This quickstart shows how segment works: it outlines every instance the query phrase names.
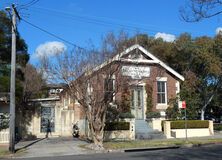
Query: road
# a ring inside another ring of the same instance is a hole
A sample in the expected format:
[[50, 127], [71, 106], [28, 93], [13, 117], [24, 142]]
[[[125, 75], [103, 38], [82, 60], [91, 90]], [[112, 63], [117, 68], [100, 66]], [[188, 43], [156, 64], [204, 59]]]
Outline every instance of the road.
[[[222, 144], [219, 144], [215, 145], [210, 145], [199, 147], [186, 148], [172, 149], [163, 150], [149, 151], [138, 152], [122, 153], [110, 153], [98, 154], [78, 155], [67, 156], [47, 157], [41, 157], [41, 160], [191, 160], [189, 159], [196, 160], [221, 160], [222, 158]], [[37, 160], [40, 158], [27, 158], [23, 160]]]

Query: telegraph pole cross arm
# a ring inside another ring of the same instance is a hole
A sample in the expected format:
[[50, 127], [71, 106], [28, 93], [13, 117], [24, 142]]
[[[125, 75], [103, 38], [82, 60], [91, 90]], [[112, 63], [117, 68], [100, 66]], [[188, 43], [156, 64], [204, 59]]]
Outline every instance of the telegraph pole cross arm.
[[16, 18], [20, 19], [20, 17], [18, 13], [14, 4], [12, 4], [11, 8], [9, 7], [5, 7], [6, 11], [10, 12], [10, 14], [12, 17], [12, 34], [11, 59], [11, 69], [10, 86], [10, 117], [9, 130], [10, 134], [9, 141], [9, 151], [13, 153], [15, 152], [15, 82], [16, 64], [16, 34], [17, 30], [16, 23]]

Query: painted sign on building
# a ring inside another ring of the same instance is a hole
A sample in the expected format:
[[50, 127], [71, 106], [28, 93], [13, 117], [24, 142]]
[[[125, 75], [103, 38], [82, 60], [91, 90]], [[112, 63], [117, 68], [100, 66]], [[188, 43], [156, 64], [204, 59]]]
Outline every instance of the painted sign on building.
[[136, 66], [123, 66], [122, 69], [122, 75], [125, 76], [129, 76], [133, 78], [134, 79], [141, 79], [143, 77], [149, 77], [150, 75], [150, 67]]

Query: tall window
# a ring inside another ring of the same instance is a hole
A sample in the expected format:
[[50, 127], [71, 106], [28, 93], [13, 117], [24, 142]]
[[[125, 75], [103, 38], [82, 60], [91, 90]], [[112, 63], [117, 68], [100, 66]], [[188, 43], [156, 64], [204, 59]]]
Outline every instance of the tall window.
[[166, 81], [157, 81], [157, 103], [160, 104], [166, 104], [167, 102], [165, 101], [167, 101], [166, 86]]
[[110, 79], [105, 79], [104, 89], [105, 89], [106, 94], [110, 100], [111, 101], [113, 101], [113, 96], [115, 89], [115, 79], [113, 78], [108, 78]]

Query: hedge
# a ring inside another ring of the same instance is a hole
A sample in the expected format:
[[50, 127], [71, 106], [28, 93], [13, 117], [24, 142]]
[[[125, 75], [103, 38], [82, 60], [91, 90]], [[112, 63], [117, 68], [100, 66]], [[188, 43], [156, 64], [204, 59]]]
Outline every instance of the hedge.
[[130, 112], [124, 112], [126, 113], [121, 113], [119, 114], [119, 118], [123, 119], [126, 118], [135, 118], [135, 116]]
[[5, 115], [0, 115], [0, 132], [2, 129], [6, 129], [9, 128], [9, 115], [3, 114]]
[[[191, 129], [194, 128], [209, 128], [209, 121], [207, 120], [187, 120], [187, 128]], [[179, 120], [177, 121], [171, 121], [171, 129], [184, 129], [185, 127], [185, 121], [183, 120]]]
[[214, 125], [214, 130], [218, 131], [222, 131], [222, 124], [217, 123], [215, 124]]
[[160, 112], [148, 112], [146, 115], [147, 120], [148, 119], [155, 118], [160, 118], [161, 117]]
[[122, 130], [129, 130], [130, 128], [130, 122], [124, 122], [120, 121], [122, 122], [106, 122], [104, 130], [107, 131]]

